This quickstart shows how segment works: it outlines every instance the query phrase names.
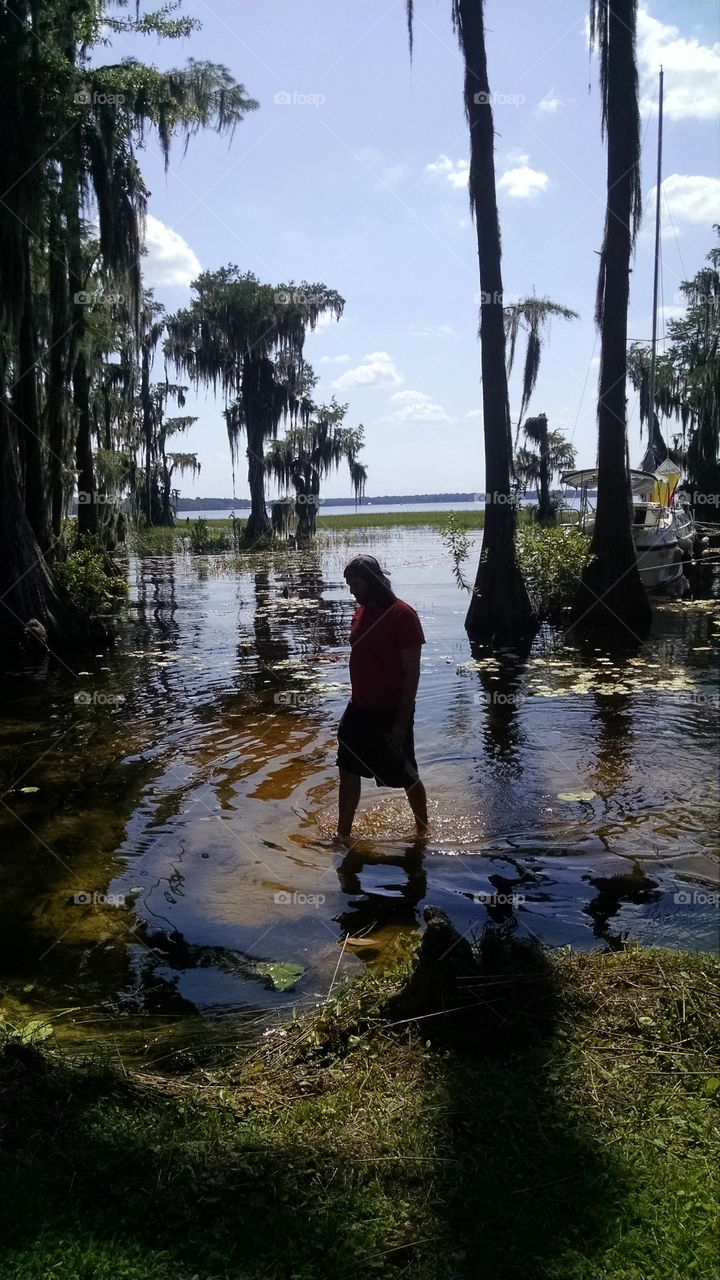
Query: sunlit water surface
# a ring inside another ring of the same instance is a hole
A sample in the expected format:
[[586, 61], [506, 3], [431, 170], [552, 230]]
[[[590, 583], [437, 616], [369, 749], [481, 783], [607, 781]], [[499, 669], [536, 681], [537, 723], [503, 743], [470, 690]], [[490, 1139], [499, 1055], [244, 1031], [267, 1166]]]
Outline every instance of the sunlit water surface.
[[[712, 600], [660, 604], [650, 639], [619, 663], [599, 649], [584, 654], [544, 634], [524, 664], [473, 660], [462, 627], [467, 600], [456, 588], [440, 538], [431, 528], [326, 534], [318, 551], [267, 553], [241, 562], [169, 556], [130, 560], [131, 610], [115, 652], [67, 664], [57, 660], [7, 672], [0, 735], [3, 771], [2, 952], [6, 1015], [17, 1023], [44, 1016], [66, 1034], [111, 1035], [124, 1026], [142, 1051], [172, 1057], [173, 1027], [198, 1051], [210, 1016], [235, 1038], [254, 1035], [278, 1012], [324, 998], [332, 984], [382, 955], [399, 933], [417, 929], [424, 904], [441, 906], [461, 931], [479, 934], [488, 921], [556, 946], [607, 947], [629, 938], [648, 944], [708, 949], [717, 945], [717, 684], [720, 605]], [[336, 794], [335, 727], [349, 694], [347, 637], [353, 605], [342, 578], [343, 565], [357, 549], [374, 550], [392, 573], [394, 590], [418, 610], [427, 636], [416, 718], [417, 759], [430, 797], [431, 836], [424, 850], [415, 843], [404, 795], [365, 783], [356, 829], [359, 844], [349, 857], [332, 846]]]

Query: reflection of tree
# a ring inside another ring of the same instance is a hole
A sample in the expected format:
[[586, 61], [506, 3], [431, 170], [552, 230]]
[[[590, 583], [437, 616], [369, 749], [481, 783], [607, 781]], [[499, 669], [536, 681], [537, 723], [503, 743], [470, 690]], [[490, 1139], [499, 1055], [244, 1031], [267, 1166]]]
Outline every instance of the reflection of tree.
[[[632, 738], [631, 695], [620, 693], [602, 694], [595, 689], [592, 694], [596, 709], [592, 721], [597, 727], [597, 753], [594, 771], [589, 776], [594, 789], [604, 799], [617, 794], [627, 783], [631, 758]], [[604, 827], [598, 833], [605, 839], [609, 833]]]
[[[155, 557], [138, 559], [136, 563], [138, 567], [137, 580], [137, 620], [147, 629], [153, 624], [160, 633], [160, 638], [171, 641], [174, 648], [177, 644], [181, 633], [176, 617], [177, 607], [174, 557], [168, 556], [161, 559]], [[156, 644], [156, 637], [152, 635], [152, 641]]]
[[486, 755], [489, 760], [508, 767], [515, 773], [520, 772], [519, 749], [526, 739], [518, 720], [518, 712], [523, 700], [522, 689], [522, 676], [527, 654], [509, 650], [495, 650], [492, 654], [475, 646], [472, 653], [477, 661], [489, 663], [478, 668], [477, 675], [483, 691], [477, 696], [481, 706], [481, 715], [484, 708], [483, 741]]
[[657, 882], [646, 875], [640, 865], [636, 863], [631, 871], [608, 877], [591, 878], [590, 882], [597, 890], [597, 894], [588, 904], [584, 911], [593, 918], [593, 934], [602, 938], [614, 949], [620, 949], [625, 941], [623, 935], [614, 935], [609, 931], [609, 921], [619, 913], [623, 903], [631, 903], [637, 906], [645, 906], [660, 899], [661, 895]]
[[[335, 918], [347, 933], [353, 935], [386, 925], [414, 927], [418, 924], [418, 906], [424, 900], [427, 890], [427, 878], [424, 866], [424, 844], [413, 843], [402, 854], [388, 855], [380, 854], [372, 847], [356, 842], [337, 868], [339, 882], [343, 893], [360, 895], [359, 900], [349, 902], [347, 910]], [[378, 865], [400, 867], [405, 873], [407, 878], [404, 884], [383, 886], [386, 891], [382, 893], [363, 893], [359, 877], [364, 867]]]
[[259, 674], [266, 680], [268, 672], [275, 678], [274, 666], [277, 662], [285, 660], [289, 655], [290, 649], [285, 637], [273, 628], [270, 612], [271, 598], [270, 576], [267, 570], [257, 570], [254, 575], [255, 610], [253, 621], [255, 643], [260, 669]]
[[[633, 730], [631, 709], [632, 695], [621, 693], [603, 694], [596, 690], [592, 694], [595, 704], [593, 722], [597, 727], [597, 755], [594, 771], [589, 776], [594, 788], [603, 799], [615, 796], [626, 787], [632, 760]], [[591, 877], [589, 882], [597, 888], [597, 893], [584, 910], [593, 918], [593, 932], [614, 947], [622, 946], [622, 938], [609, 932], [609, 920], [618, 914], [624, 902], [645, 906], [659, 897], [657, 882], [647, 877], [639, 864], [634, 863], [632, 871], [607, 877]], [[607, 823], [598, 828], [598, 835], [609, 848], [612, 843], [612, 829]]]

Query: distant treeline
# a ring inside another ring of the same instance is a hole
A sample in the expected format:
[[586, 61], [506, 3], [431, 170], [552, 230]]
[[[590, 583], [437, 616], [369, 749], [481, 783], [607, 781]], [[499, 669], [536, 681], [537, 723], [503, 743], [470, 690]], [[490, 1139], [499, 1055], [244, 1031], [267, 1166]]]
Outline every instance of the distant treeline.
[[[450, 502], [471, 502], [484, 500], [484, 493], [474, 493], [446, 493], [399, 495], [383, 495], [360, 499], [357, 505], [386, 504], [406, 504]], [[175, 505], [177, 513], [197, 510], [246, 509], [250, 507], [250, 502], [246, 499], [218, 498], [195, 498], [179, 498]], [[320, 507], [343, 506], [355, 506], [354, 497], [328, 498], [320, 500]]]

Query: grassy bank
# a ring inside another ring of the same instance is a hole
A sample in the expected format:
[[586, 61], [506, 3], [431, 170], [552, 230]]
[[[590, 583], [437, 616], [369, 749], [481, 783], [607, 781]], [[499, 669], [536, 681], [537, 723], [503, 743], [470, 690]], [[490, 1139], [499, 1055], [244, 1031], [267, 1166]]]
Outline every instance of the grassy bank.
[[[718, 1079], [709, 1056], [718, 1032], [718, 965], [709, 958], [668, 952], [628, 952], [602, 956], [555, 954], [526, 980], [544, 984], [535, 1021], [469, 1049], [443, 1042], [438, 1021], [390, 1028], [378, 1011], [399, 974], [362, 980], [321, 1013], [266, 1037], [262, 1047], [232, 1070], [179, 1079], [139, 1074], [98, 1063], [74, 1063], [58, 1051], [9, 1041], [0, 1057], [3, 1150], [0, 1165], [7, 1218], [0, 1258], [2, 1280], [333, 1280], [378, 1276], [508, 1280], [715, 1280], [718, 1260], [713, 1231]], [[498, 977], [485, 994], [498, 1006]]]
[[[331, 515], [319, 515], [317, 524], [318, 532], [367, 528], [418, 527], [443, 527], [449, 512], [433, 510], [422, 512], [398, 512], [375, 513], [364, 507], [355, 514]], [[180, 520], [173, 529], [160, 528], [131, 530], [128, 535], [129, 544], [132, 550], [140, 554], [156, 554], [181, 549], [189, 527], [184, 520]], [[457, 525], [462, 529], [482, 529], [484, 521], [484, 511], [463, 511], [455, 513]], [[233, 523], [228, 519], [215, 519], [206, 521], [208, 531], [213, 535], [223, 535], [230, 539]], [[528, 516], [522, 510], [519, 514], [519, 522], [524, 523]], [[238, 525], [244, 528], [245, 520], [238, 520]]]

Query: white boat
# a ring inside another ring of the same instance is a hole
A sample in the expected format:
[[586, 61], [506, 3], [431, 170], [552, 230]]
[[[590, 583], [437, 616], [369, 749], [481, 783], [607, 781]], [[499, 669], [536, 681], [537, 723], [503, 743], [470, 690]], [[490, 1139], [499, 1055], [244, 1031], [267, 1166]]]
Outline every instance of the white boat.
[[[638, 566], [642, 581], [648, 591], [682, 595], [690, 589], [684, 571], [684, 563], [691, 555], [696, 532], [689, 506], [675, 495], [682, 471], [667, 459], [653, 472], [630, 470], [633, 517], [632, 530]], [[577, 491], [580, 501], [578, 516], [579, 527], [591, 537], [594, 530], [598, 473], [596, 468], [563, 472], [561, 484]]]

